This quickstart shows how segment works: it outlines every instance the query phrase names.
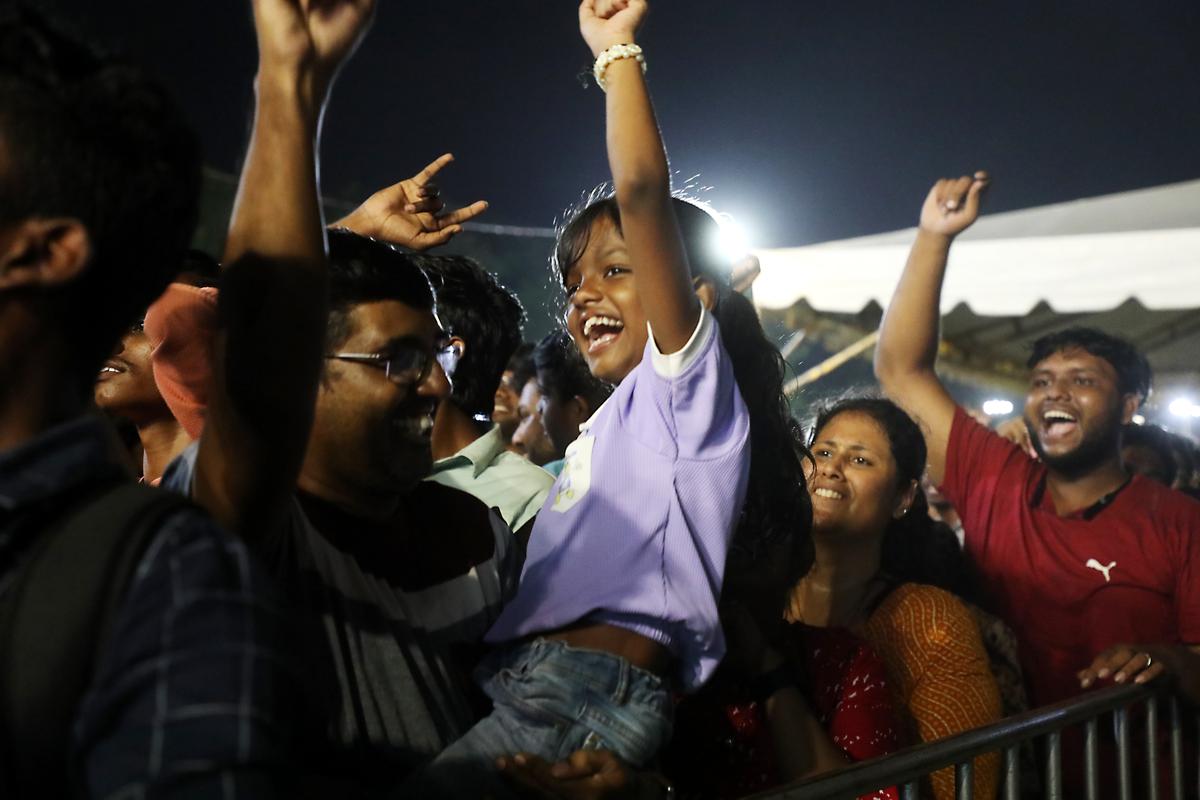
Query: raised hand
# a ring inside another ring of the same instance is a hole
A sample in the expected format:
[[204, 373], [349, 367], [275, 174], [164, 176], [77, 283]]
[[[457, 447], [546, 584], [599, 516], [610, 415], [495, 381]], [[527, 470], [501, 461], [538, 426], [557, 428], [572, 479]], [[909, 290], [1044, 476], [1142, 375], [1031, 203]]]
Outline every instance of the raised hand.
[[921, 211], [919, 227], [923, 231], [953, 238], [972, 224], [978, 218], [981, 192], [991, 183], [987, 173], [980, 171], [971, 176], [965, 176], [955, 179], [942, 179], [935, 184], [926, 199]]
[[477, 201], [465, 207], [445, 213], [439, 190], [433, 180], [440, 170], [454, 160], [452, 154], [445, 154], [421, 170], [417, 175], [377, 191], [351, 213], [331, 226], [348, 228], [358, 233], [415, 250], [424, 250], [445, 243], [462, 230], [461, 224], [479, 215], [489, 207], [486, 201]]
[[632, 43], [648, 11], [648, 3], [644, 0], [582, 0], [579, 10], [579, 21], [581, 34], [595, 57], [613, 45]]
[[323, 100], [339, 68], [358, 45], [369, 26], [374, 13], [375, 0], [254, 0], [253, 7], [260, 57], [260, 80], [266, 77], [299, 78], [304, 86], [312, 91], [312, 100], [319, 105]]

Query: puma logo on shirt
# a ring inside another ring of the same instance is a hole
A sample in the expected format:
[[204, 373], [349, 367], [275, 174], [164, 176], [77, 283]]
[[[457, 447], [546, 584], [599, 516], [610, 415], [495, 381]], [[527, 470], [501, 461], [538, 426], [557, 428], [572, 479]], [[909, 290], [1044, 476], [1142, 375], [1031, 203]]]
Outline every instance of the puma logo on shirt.
[[1093, 558], [1089, 558], [1085, 565], [1088, 568], [1094, 569], [1100, 572], [1104, 575], [1106, 583], [1111, 582], [1110, 572], [1118, 563], [1114, 561], [1105, 566], [1095, 559]]

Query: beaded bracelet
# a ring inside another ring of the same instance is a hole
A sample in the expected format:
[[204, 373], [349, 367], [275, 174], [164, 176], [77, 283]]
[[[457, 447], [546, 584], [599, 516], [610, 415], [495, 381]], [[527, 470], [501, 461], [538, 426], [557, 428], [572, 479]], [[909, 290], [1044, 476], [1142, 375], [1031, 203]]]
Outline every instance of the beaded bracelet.
[[647, 67], [642, 48], [635, 43], [613, 45], [602, 52], [596, 59], [593, 70], [593, 74], [597, 84], [605, 92], [607, 88], [605, 75], [608, 68], [612, 62], [623, 59], [634, 58], [640, 65], [644, 75]]

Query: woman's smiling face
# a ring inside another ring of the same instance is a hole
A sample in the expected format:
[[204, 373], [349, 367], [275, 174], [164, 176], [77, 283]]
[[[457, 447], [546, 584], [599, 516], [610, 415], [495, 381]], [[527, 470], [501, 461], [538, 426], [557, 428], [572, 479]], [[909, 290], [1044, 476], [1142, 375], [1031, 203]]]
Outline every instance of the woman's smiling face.
[[892, 518], [901, 514], [906, 506], [904, 487], [898, 487], [897, 468], [889, 440], [881, 426], [868, 414], [856, 411], [844, 411], [827, 420], [817, 433], [811, 448], [815, 464], [808, 486], [812, 500], [814, 533], [859, 536], [881, 536]]

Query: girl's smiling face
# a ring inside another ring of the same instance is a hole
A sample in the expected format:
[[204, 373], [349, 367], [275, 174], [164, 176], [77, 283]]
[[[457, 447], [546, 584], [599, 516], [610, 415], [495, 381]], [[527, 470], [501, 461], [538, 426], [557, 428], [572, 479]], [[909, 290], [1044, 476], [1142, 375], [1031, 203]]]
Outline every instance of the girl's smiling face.
[[566, 326], [594, 376], [616, 385], [635, 368], [642, 359], [648, 337], [646, 318], [637, 292], [635, 270], [631, 264], [624, 240], [617, 226], [605, 215], [594, 220], [588, 233], [588, 244], [580, 257], [564, 274], [564, 284], [568, 300]]

